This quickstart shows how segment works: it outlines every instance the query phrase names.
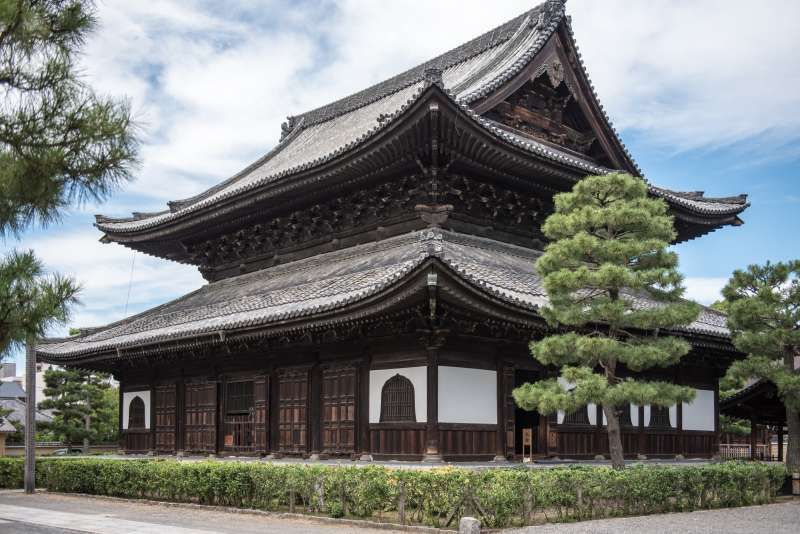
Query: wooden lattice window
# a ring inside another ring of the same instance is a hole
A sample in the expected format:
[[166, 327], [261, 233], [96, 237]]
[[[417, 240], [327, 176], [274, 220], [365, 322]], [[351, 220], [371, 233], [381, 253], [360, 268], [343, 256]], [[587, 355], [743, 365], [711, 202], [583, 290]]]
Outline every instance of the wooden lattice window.
[[143, 399], [136, 395], [130, 402], [129, 406], [128, 421], [128, 429], [143, 429], [146, 427], [145, 422], [145, 405]]
[[588, 416], [588, 406], [584, 406], [572, 412], [565, 414], [563, 424], [574, 425], [588, 425], [590, 424]]
[[254, 385], [252, 381], [242, 381], [238, 382], [230, 382], [226, 384], [226, 412], [230, 414], [233, 413], [247, 413], [254, 407]]
[[381, 405], [380, 422], [416, 422], [415, 409], [414, 388], [412, 382], [407, 378], [398, 374], [386, 381], [382, 389], [381, 396]]
[[651, 428], [664, 429], [673, 429], [672, 425], [670, 421], [669, 412], [669, 408], [664, 406], [650, 405], [650, 418], [648, 426]]

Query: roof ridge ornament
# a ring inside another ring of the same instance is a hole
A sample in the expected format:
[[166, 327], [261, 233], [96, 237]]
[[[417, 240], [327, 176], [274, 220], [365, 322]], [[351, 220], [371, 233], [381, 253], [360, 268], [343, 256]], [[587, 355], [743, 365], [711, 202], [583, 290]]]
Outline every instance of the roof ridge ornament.
[[436, 67], [431, 67], [425, 69], [423, 77], [425, 82], [428, 86], [432, 85], [436, 85], [441, 88], [445, 87], [444, 86], [443, 79], [443, 69]]
[[297, 124], [297, 117], [289, 115], [291, 116], [287, 116], [287, 120], [281, 124], [281, 134], [279, 142], [281, 142], [293, 131]]

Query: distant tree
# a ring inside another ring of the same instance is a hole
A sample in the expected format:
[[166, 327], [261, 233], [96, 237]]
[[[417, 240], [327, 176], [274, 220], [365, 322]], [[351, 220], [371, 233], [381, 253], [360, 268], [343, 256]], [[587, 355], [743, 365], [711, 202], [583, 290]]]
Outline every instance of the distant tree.
[[[693, 389], [665, 382], [645, 381], [619, 372], [622, 366], [633, 372], [676, 364], [691, 348], [684, 339], [659, 334], [660, 330], [690, 324], [699, 314], [699, 306], [683, 299], [682, 276], [677, 272], [678, 256], [666, 249], [676, 236], [672, 219], [663, 200], [650, 198], [644, 181], [626, 174], [585, 177], [574, 186], [573, 191], [555, 195], [555, 211], [541, 228], [550, 242], [535, 265], [542, 278], [550, 303], [540, 311], [550, 325], [570, 329], [568, 333], [552, 335], [531, 344], [532, 355], [542, 364], [560, 367], [562, 380], [546, 380], [523, 385], [512, 392], [517, 404], [524, 409], [550, 414], [560, 410], [571, 412], [589, 403], [601, 404], [606, 418], [612, 466], [624, 468], [619, 418], [621, 410], [629, 403], [667, 406], [694, 398]], [[644, 307], [635, 302], [644, 296], [658, 304]]]
[[745, 436], [750, 434], [751, 430], [750, 421], [728, 416], [721, 413], [719, 417], [720, 421], [720, 429], [722, 433], [725, 433], [740, 436]]
[[715, 310], [727, 314], [729, 310], [729, 303], [725, 300], [719, 300], [712, 303], [709, 307]]
[[791, 262], [749, 266], [744, 270], [736, 270], [722, 292], [729, 305], [728, 322], [734, 345], [747, 355], [746, 359], [733, 362], [725, 377], [728, 382], [741, 383], [750, 377], [767, 380], [775, 384], [786, 409], [788, 440], [786, 460], [788, 467], [794, 471], [800, 470], [800, 371], [797, 367], [796, 359], [800, 358], [800, 259]]
[[117, 417], [116, 395], [109, 395], [108, 392], [111, 388], [108, 375], [84, 370], [50, 368], [45, 373], [45, 388], [44, 393], [48, 398], [39, 403], [40, 409], [50, 409], [54, 411], [54, 421], [49, 428], [65, 442], [69, 444], [83, 442], [84, 453], [88, 453], [90, 442], [97, 443], [108, 439], [110, 434], [109, 427], [115, 426]]
[[[0, 106], [0, 236], [20, 233], [37, 221], [43, 225], [55, 222], [68, 206], [90, 199], [103, 199], [121, 182], [129, 178], [136, 161], [138, 142], [127, 103], [99, 96], [80, 78], [76, 60], [86, 38], [95, 26], [93, 1], [84, 0], [0, 0], [0, 90], [3, 96]], [[64, 322], [79, 288], [72, 280], [56, 276], [46, 276], [32, 252], [10, 254], [0, 262], [0, 357], [28, 338], [40, 336], [51, 322]]]

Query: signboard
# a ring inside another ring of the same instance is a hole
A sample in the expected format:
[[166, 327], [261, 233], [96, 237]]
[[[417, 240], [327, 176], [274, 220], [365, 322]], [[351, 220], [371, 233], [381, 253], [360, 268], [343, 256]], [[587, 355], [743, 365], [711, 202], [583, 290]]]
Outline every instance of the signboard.
[[234, 436], [231, 434], [224, 436], [224, 446], [227, 447], [233, 447], [234, 443]]
[[532, 428], [526, 428], [522, 429], [522, 442], [523, 446], [532, 446], [532, 442], [533, 440], [532, 438], [533, 432]]

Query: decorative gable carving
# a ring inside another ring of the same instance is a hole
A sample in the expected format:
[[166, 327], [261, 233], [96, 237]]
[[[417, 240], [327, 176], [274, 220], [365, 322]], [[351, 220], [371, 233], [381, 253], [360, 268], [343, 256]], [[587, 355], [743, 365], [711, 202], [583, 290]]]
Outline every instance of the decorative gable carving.
[[577, 101], [565, 75], [564, 65], [554, 57], [547, 63], [542, 65], [527, 82], [491, 110], [485, 113], [486, 117], [542, 141], [573, 151], [602, 165], [610, 165], [609, 159], [601, 148], [595, 133]]

